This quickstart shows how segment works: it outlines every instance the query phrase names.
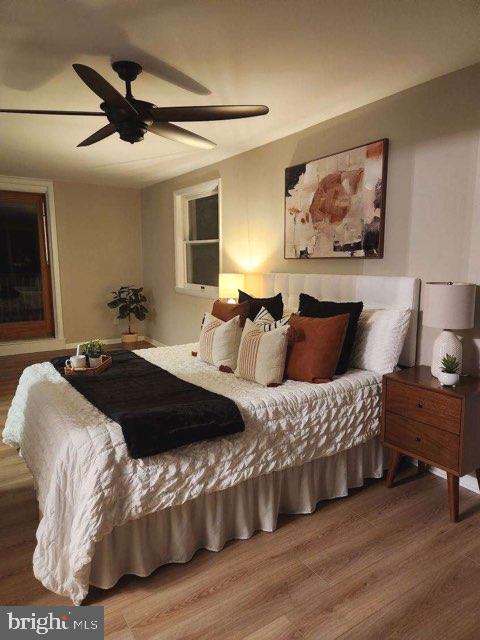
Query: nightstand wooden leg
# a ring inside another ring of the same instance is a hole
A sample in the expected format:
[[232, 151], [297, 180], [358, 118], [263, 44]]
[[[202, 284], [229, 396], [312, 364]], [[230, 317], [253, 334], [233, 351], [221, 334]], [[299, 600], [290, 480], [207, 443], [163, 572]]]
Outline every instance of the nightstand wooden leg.
[[401, 453], [395, 450], [391, 450], [390, 455], [389, 467], [387, 475], [386, 484], [389, 489], [393, 486], [394, 480], [398, 470], [402, 455]]
[[453, 522], [458, 522], [459, 516], [459, 477], [453, 474], [449, 473], [447, 474], [448, 486], [448, 496], [450, 516], [450, 520]]
[[476, 473], [477, 481], [477, 482], [480, 490], [480, 468], [477, 468], [475, 472]]
[[429, 469], [429, 465], [426, 463], [422, 461], [418, 460], [418, 470], [419, 474], [421, 474], [426, 473]]

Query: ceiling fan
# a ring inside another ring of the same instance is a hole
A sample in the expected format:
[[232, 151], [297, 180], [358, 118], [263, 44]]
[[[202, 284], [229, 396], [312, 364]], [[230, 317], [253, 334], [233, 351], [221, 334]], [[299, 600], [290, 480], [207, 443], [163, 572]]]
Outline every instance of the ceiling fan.
[[81, 142], [78, 147], [88, 146], [98, 142], [117, 132], [123, 141], [134, 143], [142, 141], [147, 131], [169, 139], [199, 148], [211, 149], [215, 147], [215, 143], [192, 132], [170, 123], [170, 121], [181, 122], [206, 121], [243, 118], [268, 114], [268, 107], [261, 105], [230, 105], [159, 107], [152, 103], [137, 99], [132, 95], [131, 84], [142, 70], [142, 66], [134, 61], [122, 61], [112, 62], [112, 67], [126, 85], [125, 97], [98, 73], [94, 69], [82, 64], [73, 64], [73, 68], [86, 85], [103, 100], [99, 112], [44, 110], [0, 109], [4, 113], [93, 116], [106, 116], [109, 123]]

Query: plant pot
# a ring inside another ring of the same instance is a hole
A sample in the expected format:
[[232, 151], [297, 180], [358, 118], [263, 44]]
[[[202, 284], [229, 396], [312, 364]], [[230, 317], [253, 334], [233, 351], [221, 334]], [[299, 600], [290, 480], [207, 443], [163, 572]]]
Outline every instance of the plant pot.
[[134, 343], [138, 341], [138, 334], [136, 333], [123, 333], [121, 337], [123, 343], [125, 344]]
[[441, 385], [444, 386], [455, 386], [458, 382], [460, 377], [458, 373], [447, 373], [440, 371], [438, 375], [438, 379]]
[[102, 356], [100, 355], [99, 357], [95, 357], [89, 356], [88, 361], [89, 359], [89, 366], [90, 368], [94, 368], [101, 365], [102, 363]]

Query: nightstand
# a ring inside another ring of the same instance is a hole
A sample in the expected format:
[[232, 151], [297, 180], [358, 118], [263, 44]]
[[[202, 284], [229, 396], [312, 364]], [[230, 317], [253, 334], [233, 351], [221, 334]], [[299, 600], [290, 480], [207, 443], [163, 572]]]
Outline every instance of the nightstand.
[[420, 471], [430, 464], [447, 471], [448, 485], [448, 498], [451, 521], [458, 521], [459, 501], [459, 477], [475, 470], [480, 488], [480, 379], [466, 376], [454, 387], [442, 387], [427, 366], [418, 366], [384, 376], [382, 394], [382, 441], [391, 451], [390, 462], [386, 486], [392, 487], [402, 455], [407, 455], [418, 460]]

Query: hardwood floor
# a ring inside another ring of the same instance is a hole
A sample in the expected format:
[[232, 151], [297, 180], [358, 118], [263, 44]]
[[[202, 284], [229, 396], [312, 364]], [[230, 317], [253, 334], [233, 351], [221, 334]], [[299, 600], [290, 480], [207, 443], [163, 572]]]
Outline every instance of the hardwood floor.
[[[165, 566], [147, 578], [125, 577], [110, 591], [92, 588], [85, 603], [105, 606], [106, 634], [109, 640], [192, 640], [197, 639], [228, 640], [329, 640], [335, 638], [362, 640], [411, 639], [478, 639], [480, 624], [480, 496], [461, 489], [462, 520], [456, 524], [449, 522], [445, 502], [446, 482], [429, 474], [417, 476], [413, 468], [406, 468], [395, 487], [387, 490], [384, 481], [370, 481], [367, 487], [351, 492], [349, 498], [321, 503], [312, 516], [283, 516], [275, 533], [257, 533], [251, 540], [230, 542], [220, 554], [200, 550], [188, 564]], [[31, 476], [15, 450], [0, 444], [0, 604], [69, 604], [69, 601], [45, 590], [32, 574], [32, 560], [38, 516]], [[0, 357], [0, 423], [2, 427], [19, 375], [25, 366], [53, 357], [52, 353]]]

